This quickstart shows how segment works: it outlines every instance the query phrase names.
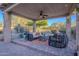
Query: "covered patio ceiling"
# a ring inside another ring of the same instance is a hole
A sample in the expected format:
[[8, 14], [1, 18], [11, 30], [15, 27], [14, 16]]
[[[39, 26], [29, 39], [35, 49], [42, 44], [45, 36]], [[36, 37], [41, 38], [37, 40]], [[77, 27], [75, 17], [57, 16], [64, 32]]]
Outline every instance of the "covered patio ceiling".
[[[4, 11], [9, 8], [11, 8], [9, 11], [7, 11], [17, 15], [28, 18], [28, 19], [37, 20], [41, 20], [39, 19], [43, 20], [41, 19], [53, 18], [66, 16], [72, 13], [73, 9], [75, 8], [74, 5], [75, 4], [63, 4], [49, 3], [21, 3], [16, 5], [12, 8], [10, 7], [13, 7], [11, 6], [15, 4], [8, 4], [7, 5], [6, 3], [7, 7], [4, 7]], [[3, 4], [2, 5], [2, 6], [5, 5], [5, 4]], [[45, 16], [45, 18], [43, 17], [41, 16]]]
[[76, 3], [76, 8], [79, 8], [79, 2], [77, 5]]

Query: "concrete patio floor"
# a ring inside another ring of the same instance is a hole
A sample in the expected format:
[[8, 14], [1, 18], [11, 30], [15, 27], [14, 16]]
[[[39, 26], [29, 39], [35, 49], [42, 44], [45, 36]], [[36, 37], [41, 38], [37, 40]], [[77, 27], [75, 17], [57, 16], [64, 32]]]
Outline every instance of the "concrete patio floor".
[[[71, 55], [75, 55], [74, 54], [76, 48], [75, 43], [76, 45], [76, 40], [73, 39], [69, 40], [68, 47], [63, 49], [60, 49], [48, 46], [49, 45], [44, 45], [48, 43], [41, 44], [37, 44], [37, 41], [29, 42], [28, 42], [24, 40], [20, 41], [20, 39], [16, 39], [19, 38], [17, 36], [19, 35], [16, 35], [16, 36], [17, 38], [16, 38], [11, 41], [15, 41], [13, 42], [18, 43], [20, 44], [9, 43], [5, 43], [1, 41], [0, 42], [0, 56], [51, 56], [58, 55], [56, 56], [61, 55], [62, 56], [63, 55], [64, 56], [69, 55], [67, 56]], [[45, 53], [43, 51], [39, 51], [39, 48], [42, 50], [43, 50], [47, 53]], [[49, 53], [49, 55], [47, 52], [51, 52], [52, 54]], [[27, 47], [30, 46], [32, 48]], [[37, 49], [38, 49], [38, 50], [34, 50]], [[23, 46], [24, 44], [25, 46]], [[26, 46], [27, 44], [28, 46]], [[13, 35], [13, 37], [14, 37], [14, 36]], [[33, 43], [33, 44], [32, 45], [32, 43]], [[23, 45], [22, 46], [22, 44], [23, 44]], [[49, 51], [47, 51], [47, 50], [48, 50]]]
[[[0, 56], [49, 56], [60, 55], [61, 57], [61, 55], [65, 56], [68, 55], [72, 55], [70, 56], [74, 55], [75, 49], [76, 48], [75, 43], [76, 43], [75, 40], [71, 39], [73, 40], [69, 40], [69, 43], [67, 48], [61, 49], [56, 48], [48, 46], [43, 45], [41, 44], [42, 45], [37, 45], [33, 43], [33, 45], [31, 42], [23, 41], [25, 40], [21, 41], [23, 40], [20, 41], [19, 39], [17, 40], [11, 40], [15, 42], [13, 43], [5, 43], [1, 41], [0, 42]], [[43, 50], [43, 51], [40, 51], [40, 49]], [[44, 50], [46, 52], [43, 52]], [[17, 43], [17, 44], [13, 44], [16, 43]], [[19, 43], [20, 44], [18, 44], [18, 43]], [[26, 46], [23, 46], [24, 45]], [[29, 46], [29, 47], [28, 48], [28, 46]], [[29, 48], [30, 47], [32, 48]], [[37, 49], [38, 49], [38, 50], [37, 51]], [[52, 54], [51, 55], [51, 53], [52, 53]]]
[[[49, 46], [42, 44], [34, 44], [34, 42], [27, 41], [20, 39], [22, 40], [18, 39], [16, 40], [11, 41], [16, 44], [30, 48], [36, 51], [39, 51], [45, 54], [46, 56], [46, 54], [52, 56], [73, 56], [76, 48], [75, 44], [75, 40], [71, 39], [73, 40], [69, 40], [68, 46], [65, 48], [57, 48]], [[37, 41], [36, 40], [36, 42], [37, 42]]]
[[36, 51], [27, 47], [21, 46], [16, 44], [10, 43], [8, 43], [0, 42], [0, 56], [45, 56], [48, 55], [41, 52], [37, 51]]

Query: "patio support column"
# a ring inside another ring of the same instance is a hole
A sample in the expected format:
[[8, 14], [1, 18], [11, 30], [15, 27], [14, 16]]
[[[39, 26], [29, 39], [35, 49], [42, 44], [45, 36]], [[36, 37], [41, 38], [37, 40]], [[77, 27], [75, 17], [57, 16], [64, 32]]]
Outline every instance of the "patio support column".
[[76, 40], [77, 50], [78, 56], [79, 54], [79, 8], [76, 8], [76, 12], [77, 10], [76, 15]]
[[33, 24], [33, 31], [35, 34], [36, 30], [36, 21], [34, 21]]
[[4, 11], [4, 31], [3, 29], [4, 37], [4, 42], [8, 42], [6, 43], [11, 42], [11, 23], [10, 14], [9, 13]]
[[72, 17], [68, 16], [66, 18], [66, 33], [69, 39], [71, 39], [71, 18]]

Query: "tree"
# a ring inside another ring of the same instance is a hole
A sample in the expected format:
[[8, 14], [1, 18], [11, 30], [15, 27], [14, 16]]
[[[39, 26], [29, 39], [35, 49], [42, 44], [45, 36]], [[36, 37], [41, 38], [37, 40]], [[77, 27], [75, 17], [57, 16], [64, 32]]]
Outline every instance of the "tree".
[[55, 27], [56, 29], [62, 31], [66, 31], [66, 27], [65, 23], [59, 22], [61, 23], [52, 23], [51, 26], [54, 30]]
[[47, 20], [39, 20], [41, 21], [37, 21], [36, 24], [36, 25], [40, 27], [41, 26], [47, 26], [48, 24]]
[[2, 23], [0, 21], [0, 27], [2, 27]]
[[53, 23], [52, 22], [51, 27], [56, 27], [57, 23]]
[[33, 25], [33, 22], [32, 21], [28, 21], [26, 25], [31, 26]]

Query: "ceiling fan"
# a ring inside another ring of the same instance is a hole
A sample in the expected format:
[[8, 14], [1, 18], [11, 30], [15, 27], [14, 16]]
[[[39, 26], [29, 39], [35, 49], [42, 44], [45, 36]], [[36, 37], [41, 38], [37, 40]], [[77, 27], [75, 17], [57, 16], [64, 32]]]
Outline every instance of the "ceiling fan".
[[40, 15], [39, 19], [45, 19], [49, 16], [47, 14], [46, 16], [42, 10], [40, 11]]

